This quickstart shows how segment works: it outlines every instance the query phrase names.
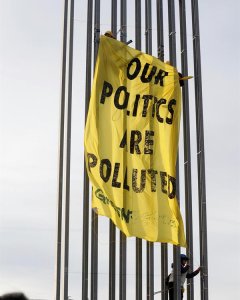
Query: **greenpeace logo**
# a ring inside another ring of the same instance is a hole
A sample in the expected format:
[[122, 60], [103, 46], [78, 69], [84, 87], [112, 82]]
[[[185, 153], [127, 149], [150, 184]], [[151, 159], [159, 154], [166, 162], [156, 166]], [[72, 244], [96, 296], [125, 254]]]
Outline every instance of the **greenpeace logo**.
[[95, 192], [95, 196], [106, 205], [110, 205], [115, 211], [117, 213], [118, 217], [125, 221], [127, 223], [129, 223], [130, 219], [132, 219], [132, 210], [131, 212], [128, 208], [127, 213], [125, 209], [126, 208], [123, 208], [117, 207], [113, 201], [107, 198], [107, 195], [106, 197], [101, 189], [97, 189]]

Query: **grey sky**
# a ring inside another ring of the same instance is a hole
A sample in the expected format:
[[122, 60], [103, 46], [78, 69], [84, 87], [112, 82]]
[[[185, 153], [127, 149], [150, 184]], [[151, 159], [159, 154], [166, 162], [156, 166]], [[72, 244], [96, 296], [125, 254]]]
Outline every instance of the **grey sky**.
[[[0, 199], [0, 294], [15, 290], [24, 291], [29, 297], [53, 300], [54, 284], [56, 228], [57, 174], [59, 111], [63, 1], [55, 0], [0, 0], [0, 7]], [[238, 120], [240, 91], [240, 34], [237, 19], [240, 12], [238, 0], [218, 1], [201, 0], [199, 4], [202, 63], [206, 165], [209, 261], [209, 287], [210, 299], [240, 298], [239, 279], [240, 275], [239, 246], [240, 229], [239, 215], [240, 211], [239, 202], [240, 182], [239, 171], [240, 165], [239, 124]], [[81, 290], [81, 248], [83, 173], [83, 149], [84, 107], [86, 31], [86, 1], [75, 0], [75, 18], [72, 144], [71, 187], [71, 213], [69, 294], [76, 300], [80, 300]], [[106, 267], [108, 258], [105, 254], [108, 250], [107, 229], [107, 221], [100, 217], [100, 243], [99, 294], [103, 300], [107, 290], [108, 278]], [[191, 131], [192, 144], [194, 220], [194, 232], [197, 241], [198, 234], [197, 217], [196, 154], [194, 108], [194, 98], [190, 97], [191, 120], [193, 127]], [[128, 272], [128, 299], [134, 296], [134, 266], [129, 263]], [[101, 32], [103, 33], [110, 28], [110, 4], [109, 9], [104, 11]], [[131, 238], [128, 243], [129, 261], [134, 261], [133, 251], [135, 242]], [[193, 56], [190, 25], [188, 34], [189, 50], [189, 62]], [[134, 39], [132, 26], [133, 22], [129, 13], [128, 38]], [[156, 270], [155, 282], [156, 290], [160, 290], [159, 275], [161, 270]], [[198, 251], [198, 242], [195, 244], [195, 268], [199, 264]], [[199, 288], [199, 280], [195, 279], [197, 291]], [[190, 91], [192, 96], [193, 82], [190, 82]], [[189, 74], [194, 73], [190, 62]], [[102, 7], [109, 1], [102, 0]], [[153, 34], [157, 31], [153, 24]], [[187, 13], [190, 7], [187, 0]], [[156, 254], [159, 248], [156, 244]], [[180, 58], [178, 64], [180, 70]]]

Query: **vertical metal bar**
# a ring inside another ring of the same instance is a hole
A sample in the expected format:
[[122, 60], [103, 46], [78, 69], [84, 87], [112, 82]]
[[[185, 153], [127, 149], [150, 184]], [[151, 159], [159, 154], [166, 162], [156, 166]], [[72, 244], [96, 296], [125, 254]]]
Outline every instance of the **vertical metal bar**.
[[[154, 244], [151, 242], [147, 242], [147, 246], [146, 244], [147, 250], [147, 299], [152, 300], [153, 300], [154, 296]], [[152, 1], [150, 0], [145, 0], [145, 23], [146, 43], [146, 52], [150, 54], [152, 54], [152, 4], [151, 6]]]
[[[115, 275], [116, 269], [116, 228], [112, 221], [110, 219], [109, 222], [109, 300], [115, 300], [115, 295], [116, 277], [116, 273]], [[111, 17], [111, 30], [113, 34], [114, 37], [117, 37], [117, 0], [112, 0]]]
[[149, 300], [153, 300], [154, 298], [154, 250], [153, 243], [151, 242], [147, 242], [147, 299]]
[[[91, 220], [91, 225], [92, 223], [91, 230], [91, 299], [93, 300], [97, 300], [98, 284], [98, 214], [93, 210], [92, 209]], [[94, 15], [94, 67], [96, 63], [96, 62], [99, 44], [100, 34], [100, 0], [95, 0]]]
[[126, 242], [127, 244], [126, 236], [120, 230], [120, 273], [119, 277], [120, 277], [119, 295], [119, 299], [122, 300], [126, 300]]
[[[173, 0], [168, 0], [168, 12], [169, 34], [169, 53], [170, 61], [171, 65], [176, 66], [176, 38], [175, 17], [175, 1]], [[180, 262], [180, 248], [176, 246], [173, 247], [174, 267], [174, 299], [177, 300], [181, 299], [181, 283]], [[176, 192], [178, 200], [179, 198], [179, 165], [178, 160], [177, 158], [176, 171], [176, 180], [177, 190]]]
[[158, 58], [162, 61], [164, 61], [164, 35], [163, 12], [163, 5], [162, 0], [157, 0], [156, 5], [157, 3], [156, 11], [157, 9], [157, 40]]
[[141, 0], [135, 0], [135, 42], [136, 40], [135, 45], [136, 49], [141, 50]]
[[199, 205], [199, 220], [200, 242], [200, 261], [202, 269], [201, 276], [201, 300], [208, 300], [208, 264], [207, 241], [207, 223], [206, 200], [206, 194], [205, 171], [205, 160], [204, 137], [203, 114], [202, 91], [201, 57], [200, 48], [199, 14], [198, 5], [198, 0], [191, 0], [192, 8], [192, 18], [193, 38], [194, 60], [194, 69], [195, 91], [196, 118], [197, 136], [197, 151], [198, 173], [198, 183]]
[[58, 181], [58, 193], [57, 216], [57, 251], [56, 256], [57, 254], [56, 261], [56, 283], [55, 300], [60, 300], [61, 284], [61, 258], [62, 236], [62, 202], [63, 180], [63, 170], [64, 148], [64, 131], [65, 109], [65, 92], [66, 70], [66, 64], [67, 42], [67, 31], [68, 9], [68, 0], [64, 0], [64, 10], [63, 33], [62, 57], [62, 66], [61, 93], [60, 116], [60, 125], [59, 148]]
[[167, 300], [168, 298], [168, 290], [166, 287], [165, 280], [168, 275], [168, 248], [167, 244], [163, 243], [161, 245], [161, 291], [162, 291], [161, 295], [161, 299], [163, 300]]
[[152, 4], [151, 6], [152, 1], [150, 0], [145, 0], [145, 18], [146, 22], [145, 26], [146, 30], [145, 29], [146, 41], [146, 52], [150, 54], [152, 54]]
[[121, 40], [122, 42], [126, 42], [127, 40], [127, 13], [126, 0], [121, 0], [121, 14], [120, 18], [121, 24]]
[[91, 220], [92, 224], [91, 231], [91, 299], [93, 300], [97, 300], [98, 284], [98, 215], [92, 210]]
[[97, 55], [99, 45], [100, 33], [100, 0], [95, 0], [94, 18], [94, 64], [95, 66]]
[[69, 263], [69, 228], [70, 206], [70, 174], [71, 152], [71, 125], [72, 103], [72, 79], [73, 57], [73, 42], [74, 20], [74, 0], [70, 0], [70, 19], [69, 42], [69, 51], [68, 74], [68, 92], [67, 115], [67, 138], [66, 161], [66, 174], [65, 183], [66, 187], [65, 204], [65, 232], [64, 267], [64, 300], [68, 300], [68, 275], [69, 269], [68, 271]]
[[[141, 300], [142, 300], [142, 239], [136, 238], [136, 299]], [[141, 50], [141, 0], [135, 0], [135, 48], [139, 50]]]
[[136, 299], [142, 300], [142, 239], [136, 238]]
[[111, 15], [111, 30], [113, 34], [114, 37], [116, 37], [117, 33], [117, 0], [112, 0]]
[[[126, 256], [126, 252], [127, 242], [125, 234], [120, 231], [120, 260], [119, 265], [120, 269], [120, 273], [119, 280], [120, 278], [119, 287], [119, 299], [121, 300], [125, 300], [126, 298], [126, 261], [127, 257]], [[121, 12], [120, 16], [121, 28], [121, 41], [126, 43], [127, 39], [127, 13], [126, 0], [121, 0]], [[124, 163], [125, 165], [125, 160]]]
[[168, 0], [168, 16], [169, 34], [169, 56], [171, 65], [176, 66], [176, 38], [175, 19], [175, 5], [174, 0]]
[[92, 209], [92, 223], [91, 242], [91, 298], [92, 300], [96, 300], [97, 298], [98, 278], [98, 216]]
[[181, 299], [181, 270], [180, 253], [180, 247], [174, 246], [173, 247], [173, 254], [174, 266], [173, 270], [174, 280], [174, 300], [178, 300]]
[[115, 293], [116, 275], [115, 276], [116, 269], [116, 228], [112, 221], [110, 219], [109, 228], [109, 300], [115, 300]]
[[[184, 162], [185, 184], [185, 204], [186, 226], [186, 236], [188, 248], [187, 249], [187, 255], [190, 260], [190, 272], [194, 271], [193, 270], [193, 240], [192, 207], [192, 189], [191, 166], [191, 151], [190, 144], [191, 146], [190, 135], [190, 131], [189, 108], [189, 96], [188, 81], [185, 81], [184, 85], [182, 88], [183, 110], [183, 123], [184, 145]], [[185, 0], [179, 0], [180, 33], [181, 49], [181, 54], [182, 76], [188, 76], [188, 68], [187, 45], [187, 38], [186, 15], [186, 11]], [[194, 283], [193, 279], [188, 279], [187, 284], [187, 295], [188, 299], [194, 300]]]
[[[82, 299], [88, 299], [88, 263], [89, 241], [89, 181], [88, 176], [86, 170], [86, 164], [84, 159], [84, 179], [83, 202], [83, 228], [82, 251]], [[87, 117], [90, 96], [91, 90], [91, 83], [92, 73], [91, 69], [92, 63], [92, 24], [93, 4], [93, 0], [88, 0], [87, 19], [87, 36], [86, 59], [86, 75], [85, 98], [85, 122]]]
[[[163, 4], [162, 0], [157, 0], [157, 40], [158, 58], [162, 61], [164, 61], [164, 32], [163, 11]], [[166, 243], [162, 243], [161, 246], [161, 291], [162, 291], [161, 295], [161, 299], [163, 300], [167, 300], [168, 298], [168, 290], [166, 289], [165, 280], [168, 275], [168, 246]]]

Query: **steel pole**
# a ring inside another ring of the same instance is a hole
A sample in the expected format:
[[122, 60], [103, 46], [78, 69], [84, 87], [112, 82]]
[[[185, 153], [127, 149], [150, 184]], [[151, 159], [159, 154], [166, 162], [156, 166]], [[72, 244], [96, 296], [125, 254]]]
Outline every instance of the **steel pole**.
[[[86, 169], [86, 164], [84, 159], [84, 178], [83, 201], [83, 228], [82, 251], [82, 300], [88, 300], [88, 263], [89, 241], [89, 181]], [[92, 63], [92, 26], [93, 4], [93, 0], [88, 0], [87, 17], [87, 34], [86, 57], [86, 75], [85, 98], [85, 122], [86, 122], [89, 104], [91, 89], [91, 85], [92, 73], [91, 69]]]
[[[173, 0], [168, 0], [168, 11], [169, 33], [169, 56], [171, 65], [175, 66], [176, 68], [176, 38], [175, 17], [175, 1]], [[177, 300], [181, 299], [181, 283], [180, 262], [180, 247], [174, 246], [173, 247], [174, 269], [174, 299]], [[178, 200], [179, 202], [179, 165], [178, 160], [177, 158], [176, 171], [176, 192]]]
[[158, 58], [162, 61], [164, 61], [164, 32], [163, 15], [163, 4], [162, 0], [157, 0], [156, 5], [157, 23], [157, 40]]
[[[147, 242], [146, 246], [147, 248], [147, 299], [149, 300], [153, 300], [154, 296], [154, 244], [151, 242]], [[152, 1], [150, 0], [145, 0], [145, 33], [146, 49], [146, 53], [151, 54], [152, 54]]]
[[[142, 239], [138, 238], [136, 238], [136, 299], [141, 300], [142, 300]], [[139, 50], [141, 50], [141, 0], [135, 0], [135, 48]]]
[[116, 276], [115, 271], [116, 273], [116, 228], [112, 221], [110, 219], [109, 224], [109, 300], [115, 300], [115, 296]]
[[73, 42], [74, 20], [74, 0], [70, 0], [70, 17], [69, 40], [69, 48], [68, 71], [68, 91], [67, 114], [67, 120], [66, 118], [67, 126], [67, 137], [66, 160], [66, 165], [65, 188], [65, 193], [66, 191], [65, 200], [65, 227], [64, 260], [64, 290], [63, 292], [64, 296], [64, 300], [68, 300], [68, 277], [69, 269], [68, 271], [69, 265], [69, 230], [70, 208], [70, 175], [71, 153], [71, 127], [72, 105], [72, 87], [73, 53]]
[[[157, 40], [158, 58], [162, 61], [164, 61], [164, 32], [163, 11], [163, 1], [161, 0], [157, 0], [156, 5], [157, 5], [156, 9], [157, 15]], [[161, 299], [163, 300], [167, 300], [168, 298], [168, 290], [166, 289], [165, 280], [168, 275], [168, 245], [165, 243], [161, 243], [161, 291], [162, 291], [161, 295]]]
[[61, 286], [61, 259], [62, 237], [62, 208], [63, 176], [63, 172], [64, 150], [64, 134], [65, 112], [65, 92], [66, 70], [66, 64], [67, 42], [67, 31], [68, 9], [68, 0], [64, 0], [64, 11], [63, 30], [63, 34], [62, 57], [62, 66], [61, 91], [60, 114], [60, 125], [59, 144], [59, 148], [58, 179], [58, 192], [57, 215], [57, 237], [56, 270], [56, 283], [55, 300], [60, 300]]
[[[125, 300], [126, 298], [126, 274], [127, 248], [127, 241], [126, 237], [124, 233], [120, 231], [120, 256], [119, 267], [120, 271], [119, 278], [120, 282], [119, 283], [119, 299], [121, 300]], [[120, 22], [121, 28], [121, 35], [120, 37], [122, 42], [126, 43], [127, 39], [127, 11], [126, 0], [121, 0]], [[124, 157], [123, 160], [123, 165], [127, 164], [126, 163]], [[124, 128], [125, 126], [125, 120], [123, 126]]]
[[141, 50], [141, 0], [135, 0], [135, 48], [139, 50]]
[[120, 231], [120, 252], [119, 256], [120, 260], [119, 269], [120, 267], [119, 281], [120, 279], [119, 286], [119, 299], [122, 300], [126, 300], [126, 259], [127, 261], [126, 249], [127, 243], [126, 236]]
[[[192, 189], [191, 166], [191, 151], [190, 130], [189, 107], [189, 96], [188, 81], [185, 81], [182, 89], [183, 111], [183, 124], [184, 146], [184, 163], [185, 185], [185, 202], [186, 238], [188, 247], [187, 248], [187, 255], [190, 260], [190, 267], [189, 271], [192, 272], [193, 270], [193, 234], [192, 211]], [[187, 38], [186, 15], [186, 11], [185, 0], [179, 0], [179, 7], [180, 29], [181, 55], [182, 76], [188, 76], [188, 63]], [[187, 298], [193, 300], [194, 300], [194, 283], [193, 279], [187, 279]]]
[[167, 300], [168, 298], [168, 290], [166, 287], [165, 280], [168, 275], [168, 245], [164, 243], [162, 243], [161, 246], [161, 292], [162, 290], [161, 296], [161, 300]]
[[[97, 300], [98, 286], [98, 215], [92, 208], [91, 213], [91, 266], [91, 299], [93, 300]], [[100, 36], [100, 0], [95, 0], [94, 13], [94, 67], [95, 67], [97, 56], [99, 46]]]
[[146, 44], [146, 51], [148, 54], [152, 54], [152, 1], [150, 0], [145, 0], [145, 32], [146, 40], [145, 38]]
[[200, 261], [202, 269], [201, 272], [201, 300], [208, 300], [208, 263], [207, 240], [207, 223], [206, 200], [206, 193], [205, 170], [205, 160], [204, 137], [203, 115], [202, 86], [201, 61], [200, 40], [199, 19], [198, 0], [191, 0], [192, 8], [192, 22], [193, 36], [194, 70], [195, 95], [196, 115], [197, 141], [197, 152], [198, 174], [198, 186], [199, 208], [199, 226], [200, 248]]
[[[116, 269], [116, 228], [112, 220], [109, 220], [109, 300], [115, 300], [116, 280], [116, 273], [115, 275]], [[111, 15], [111, 30], [113, 34], [114, 37], [117, 38], [117, 0], [112, 0]]]

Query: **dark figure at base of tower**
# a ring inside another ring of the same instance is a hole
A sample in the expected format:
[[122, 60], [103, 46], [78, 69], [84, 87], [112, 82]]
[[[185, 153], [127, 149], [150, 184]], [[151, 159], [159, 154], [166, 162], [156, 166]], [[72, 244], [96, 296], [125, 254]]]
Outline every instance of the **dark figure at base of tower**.
[[[193, 272], [191, 273], [188, 272], [190, 267], [188, 263], [189, 259], [185, 254], [181, 254], [180, 258], [181, 260], [181, 299], [183, 299], [184, 285], [186, 278], [192, 278], [196, 276], [200, 271], [201, 269], [200, 267]], [[174, 300], [174, 282], [173, 267], [173, 263], [172, 266], [172, 271], [166, 279], [166, 284], [168, 288], [169, 294], [169, 300]]]

